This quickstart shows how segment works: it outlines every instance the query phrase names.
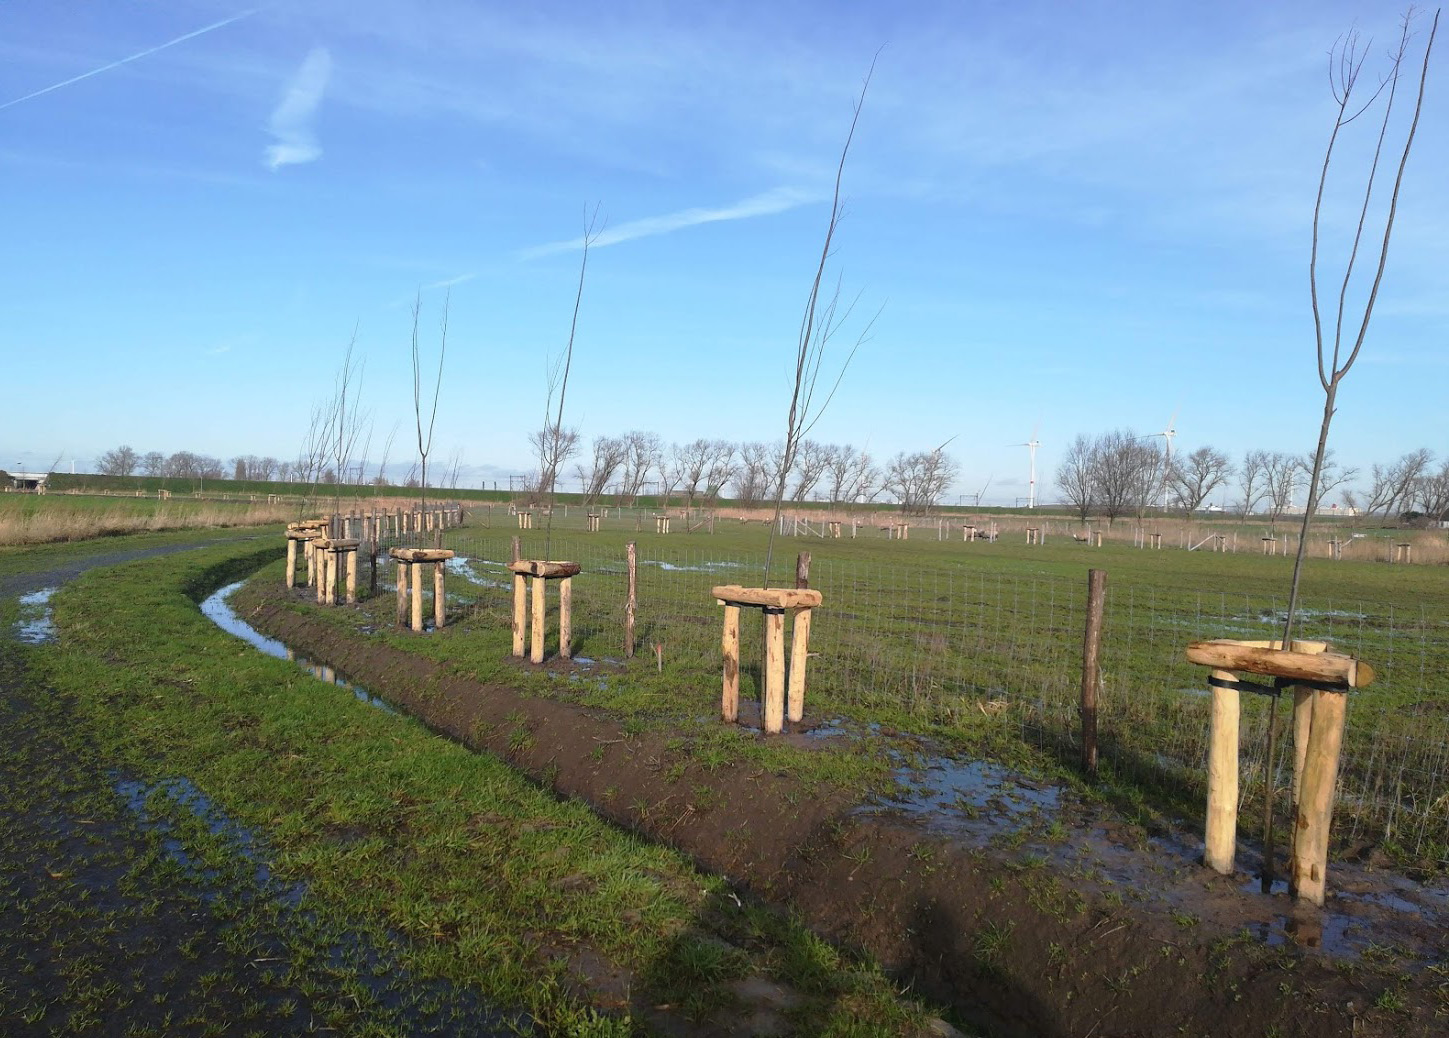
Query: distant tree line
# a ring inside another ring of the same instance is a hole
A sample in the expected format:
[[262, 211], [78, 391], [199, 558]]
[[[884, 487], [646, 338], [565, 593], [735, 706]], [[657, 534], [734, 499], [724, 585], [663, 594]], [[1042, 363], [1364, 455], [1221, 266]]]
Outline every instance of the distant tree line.
[[[1313, 455], [1250, 449], [1236, 465], [1224, 452], [1208, 445], [1170, 456], [1157, 436], [1139, 436], [1129, 429], [1118, 429], [1092, 437], [1080, 434], [1072, 442], [1057, 469], [1055, 480], [1064, 502], [1083, 520], [1094, 513], [1113, 521], [1124, 516], [1139, 517], [1158, 509], [1190, 514], [1201, 509], [1213, 494], [1223, 490], [1229, 509], [1245, 516], [1261, 512], [1274, 522], [1286, 512], [1305, 506]], [[1344, 507], [1366, 514], [1395, 518], [1421, 515], [1444, 519], [1449, 512], [1449, 459], [1434, 470], [1432, 452], [1425, 448], [1409, 452], [1393, 464], [1373, 465], [1371, 486], [1367, 491], [1343, 490]], [[1315, 512], [1330, 492], [1352, 483], [1359, 470], [1340, 465], [1330, 451], [1324, 459], [1315, 504]]]
[[[631, 505], [652, 488], [665, 502], [678, 495], [687, 507], [710, 506], [726, 496], [746, 508], [768, 503], [787, 460], [784, 442], [737, 442], [706, 438], [666, 445], [656, 433], [633, 430], [617, 436], [597, 436], [586, 454], [575, 430], [546, 427], [529, 437], [540, 465], [524, 485], [525, 493], [542, 496], [550, 492], [549, 473], [562, 473], [566, 462], [575, 462], [572, 471], [588, 503], [593, 504], [608, 493]], [[901, 452], [879, 467], [869, 453], [849, 445], [826, 444], [806, 439], [799, 442], [786, 472], [786, 500], [796, 504], [811, 500], [847, 505], [893, 498], [907, 512], [922, 513], [936, 506], [959, 474], [959, 464], [942, 450]]]

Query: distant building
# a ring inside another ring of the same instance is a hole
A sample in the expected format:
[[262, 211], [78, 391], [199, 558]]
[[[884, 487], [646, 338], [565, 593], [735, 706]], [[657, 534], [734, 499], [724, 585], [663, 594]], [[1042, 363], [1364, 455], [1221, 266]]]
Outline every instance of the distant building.
[[41, 493], [45, 493], [50, 473], [36, 473], [8, 472], [11, 483], [10, 489], [14, 491]]

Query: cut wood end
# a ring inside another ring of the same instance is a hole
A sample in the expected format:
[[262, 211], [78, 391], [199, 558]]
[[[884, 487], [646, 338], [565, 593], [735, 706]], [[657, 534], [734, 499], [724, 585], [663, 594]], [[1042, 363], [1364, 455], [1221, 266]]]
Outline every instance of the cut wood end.
[[1372, 681], [1375, 672], [1371, 666], [1345, 654], [1323, 651], [1298, 651], [1305, 644], [1317, 645], [1322, 643], [1294, 643], [1296, 649], [1287, 651], [1274, 647], [1280, 643], [1248, 642], [1224, 639], [1195, 642], [1187, 646], [1186, 655], [1189, 662], [1224, 670], [1258, 675], [1327, 683], [1337, 683], [1351, 688], [1364, 687]]

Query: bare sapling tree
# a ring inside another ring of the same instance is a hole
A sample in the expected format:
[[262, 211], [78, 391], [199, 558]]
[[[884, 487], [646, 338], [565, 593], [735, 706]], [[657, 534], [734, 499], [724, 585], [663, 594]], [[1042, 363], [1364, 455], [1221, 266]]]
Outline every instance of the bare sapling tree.
[[433, 397], [427, 411], [426, 428], [424, 423], [423, 364], [420, 331], [422, 305], [420, 292], [416, 295], [412, 313], [411, 354], [415, 424], [420, 465], [420, 508], [425, 512], [428, 481], [427, 460], [432, 448], [436, 416], [444, 367], [450, 310], [450, 292], [445, 293], [439, 328], [440, 339]]
[[820, 256], [803, 312], [796, 346], [793, 387], [787, 417], [787, 428], [781, 456], [774, 477], [774, 504], [764, 568], [763, 586], [769, 587], [769, 574], [787, 482], [801, 444], [826, 410], [855, 354], [867, 340], [880, 311], [866, 323], [842, 362], [833, 381], [823, 396], [817, 397], [823, 363], [831, 341], [851, 316], [860, 295], [842, 308], [840, 278], [827, 299], [821, 298], [836, 233], [843, 216], [841, 190], [846, 163], [876, 63], [873, 59], [853, 104], [853, 114], [837, 164], [831, 206]]
[[[1313, 214], [1310, 283], [1318, 375], [1324, 394], [1324, 405], [1292, 575], [1282, 639], [1285, 649], [1291, 645], [1303, 561], [1328, 449], [1327, 440], [1340, 386], [1363, 347], [1385, 270], [1403, 178], [1420, 120], [1428, 71], [1440, 14], [1436, 9], [1425, 47], [1412, 116], [1404, 133], [1395, 177], [1378, 234], [1378, 258], [1365, 301], [1351, 313], [1348, 296], [1369, 217], [1379, 166], [1389, 132], [1401, 73], [1412, 35], [1413, 9], [1403, 16], [1398, 47], [1389, 54], [1389, 65], [1372, 94], [1362, 105], [1356, 92], [1368, 48], [1353, 31], [1341, 38], [1330, 53], [1328, 74], [1338, 113], [1324, 154]], [[1330, 309], [1320, 300], [1319, 247], [1324, 215], [1324, 198], [1335, 150], [1342, 131], [1376, 106], [1382, 98], [1382, 113], [1376, 141], [1363, 185], [1356, 227], [1338, 288], [1336, 306]], [[1332, 319], [1332, 329], [1325, 329], [1325, 316]]]
[[[580, 245], [581, 258], [575, 300], [566, 348], [549, 369], [545, 413], [545, 425], [538, 443], [540, 458], [540, 493], [547, 491], [548, 497], [544, 558], [548, 558], [551, 551], [552, 516], [559, 470], [566, 458], [565, 449], [571, 454], [577, 443], [577, 433], [563, 428], [563, 415], [590, 249], [604, 229], [598, 225], [598, 204], [586, 215]], [[553, 400], [557, 392], [557, 407]]]
[[357, 404], [366, 364], [353, 361], [358, 330], [355, 326], [344, 353], [343, 359], [335, 378], [333, 395], [326, 405], [329, 417], [327, 436], [329, 458], [336, 480], [334, 488], [334, 512], [341, 512], [342, 485], [347, 481], [352, 459], [366, 424], [366, 417]]

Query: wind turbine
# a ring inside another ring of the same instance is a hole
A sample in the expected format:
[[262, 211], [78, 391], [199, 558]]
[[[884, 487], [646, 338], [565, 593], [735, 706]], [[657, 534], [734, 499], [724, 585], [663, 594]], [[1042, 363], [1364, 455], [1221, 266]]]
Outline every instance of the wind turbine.
[[1162, 506], [1164, 510], [1167, 508], [1169, 491], [1168, 484], [1171, 476], [1172, 460], [1172, 445], [1173, 439], [1177, 434], [1175, 428], [1175, 418], [1180, 409], [1175, 409], [1164, 430], [1150, 435], [1154, 437], [1161, 436], [1164, 440], [1164, 466], [1162, 476]]
[[1029, 510], [1035, 508], [1035, 494], [1036, 474], [1035, 459], [1037, 448], [1041, 445], [1037, 437], [1039, 430], [1039, 423], [1033, 430], [1032, 437], [1029, 441], [1008, 446], [1024, 446], [1029, 449], [1030, 461], [1030, 471], [1028, 505]]

